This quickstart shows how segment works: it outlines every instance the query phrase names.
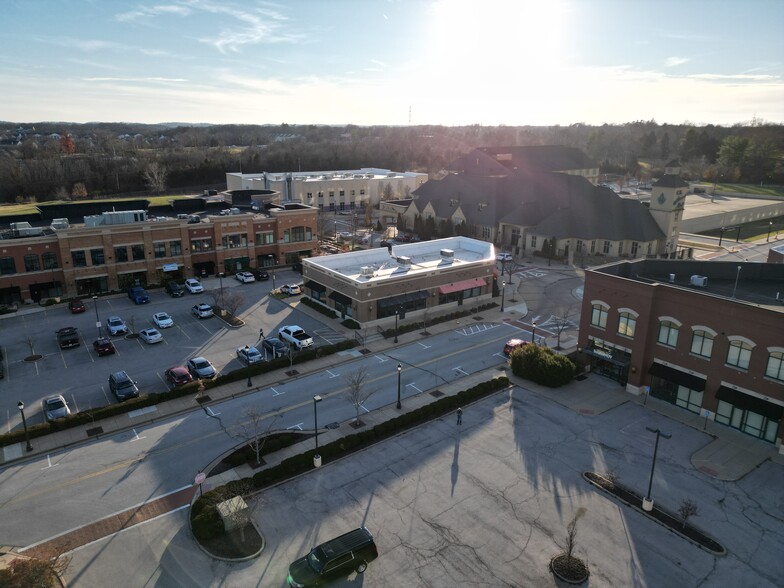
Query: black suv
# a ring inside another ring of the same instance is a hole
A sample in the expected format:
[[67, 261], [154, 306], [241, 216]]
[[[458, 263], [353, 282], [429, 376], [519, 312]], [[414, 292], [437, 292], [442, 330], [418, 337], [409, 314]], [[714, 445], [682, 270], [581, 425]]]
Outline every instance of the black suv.
[[109, 375], [109, 387], [111, 392], [117, 397], [118, 401], [122, 401], [139, 396], [139, 391], [136, 384], [125, 371], [119, 371]]
[[179, 297], [183, 296], [185, 292], [184, 288], [174, 281], [171, 281], [166, 284], [165, 290], [173, 297]]
[[302, 588], [321, 585], [328, 580], [340, 576], [348, 575], [353, 569], [360, 574], [366, 570], [368, 563], [379, 556], [372, 534], [363, 527], [326, 542], [312, 549], [309, 554], [298, 559], [290, 565], [287, 581], [292, 588]]

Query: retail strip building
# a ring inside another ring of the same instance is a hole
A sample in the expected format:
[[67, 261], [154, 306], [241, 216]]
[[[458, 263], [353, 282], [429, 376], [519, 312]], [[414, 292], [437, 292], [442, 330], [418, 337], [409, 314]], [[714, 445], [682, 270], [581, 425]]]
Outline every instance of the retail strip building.
[[586, 271], [579, 339], [579, 346], [593, 370], [618, 380], [633, 394], [646, 393], [781, 447], [784, 401], [784, 264], [704, 261], [647, 260], [621, 261]]

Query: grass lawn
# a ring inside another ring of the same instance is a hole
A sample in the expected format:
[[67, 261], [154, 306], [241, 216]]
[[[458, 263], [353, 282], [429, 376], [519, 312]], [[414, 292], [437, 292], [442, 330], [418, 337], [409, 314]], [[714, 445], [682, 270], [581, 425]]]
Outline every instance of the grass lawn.
[[[784, 217], [777, 217], [772, 219], [761, 220], [741, 226], [739, 240], [745, 242], [755, 241], [761, 239], [766, 239], [769, 234], [773, 239], [777, 234], [784, 233]], [[735, 240], [738, 233], [737, 229], [732, 229], [723, 231], [723, 240], [728, 242]], [[720, 229], [703, 232], [702, 234], [710, 236], [719, 237], [722, 233]]]
[[50, 201], [33, 204], [13, 204], [0, 206], [0, 216], [31, 214], [37, 213], [39, 208], [48, 206], [82, 202], [89, 203], [108, 203], [132, 200], [147, 200], [151, 206], [167, 205], [172, 200], [178, 200], [192, 198], [192, 196], [182, 195], [164, 195], [162, 196], [154, 196], [130, 198], [110, 198], [90, 200], [73, 201], [69, 202], [63, 201]]
[[[784, 186], [761, 186], [745, 184], [716, 184], [716, 192], [734, 192], [759, 195], [762, 196], [784, 198]], [[709, 182], [705, 182], [705, 185], [709, 185]]]

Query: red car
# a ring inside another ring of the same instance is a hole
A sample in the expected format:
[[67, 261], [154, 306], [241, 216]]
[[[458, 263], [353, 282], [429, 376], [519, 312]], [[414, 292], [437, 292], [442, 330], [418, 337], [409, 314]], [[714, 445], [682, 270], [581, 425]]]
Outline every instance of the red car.
[[113, 344], [109, 339], [105, 338], [101, 338], [94, 341], [93, 344], [94, 349], [98, 356], [102, 356], [116, 353], [116, 350]]
[[85, 312], [86, 308], [84, 304], [81, 300], [73, 300], [69, 302], [68, 307], [71, 313], [76, 314]]
[[521, 347], [530, 343], [529, 341], [524, 341], [520, 339], [514, 338], [516, 339], [511, 339], [507, 341], [503, 348], [503, 352], [506, 356], [510, 356], [514, 349]]
[[178, 366], [176, 367], [170, 368], [165, 371], [165, 377], [168, 385], [171, 388], [182, 386], [193, 381], [193, 378], [189, 371], [183, 366]]

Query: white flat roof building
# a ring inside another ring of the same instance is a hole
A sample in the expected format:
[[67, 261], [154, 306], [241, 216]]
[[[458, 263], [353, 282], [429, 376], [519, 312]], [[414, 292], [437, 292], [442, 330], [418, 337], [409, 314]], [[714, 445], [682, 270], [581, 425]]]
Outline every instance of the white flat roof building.
[[492, 284], [496, 260], [494, 246], [490, 243], [466, 237], [452, 237], [444, 239], [396, 245], [361, 251], [303, 259], [303, 270], [305, 293], [315, 300], [335, 310], [342, 316], [350, 316], [364, 325], [378, 322], [397, 313], [439, 311], [453, 310], [470, 298], [472, 304], [490, 298], [493, 292]]
[[385, 195], [393, 199], [404, 198], [428, 180], [428, 174], [413, 172], [398, 172], [377, 168], [362, 168], [352, 170], [295, 172], [265, 172], [249, 174], [233, 173], [226, 173], [227, 190], [273, 190], [279, 192], [284, 200], [291, 200], [328, 210], [345, 210], [363, 206], [368, 203], [375, 206]]

